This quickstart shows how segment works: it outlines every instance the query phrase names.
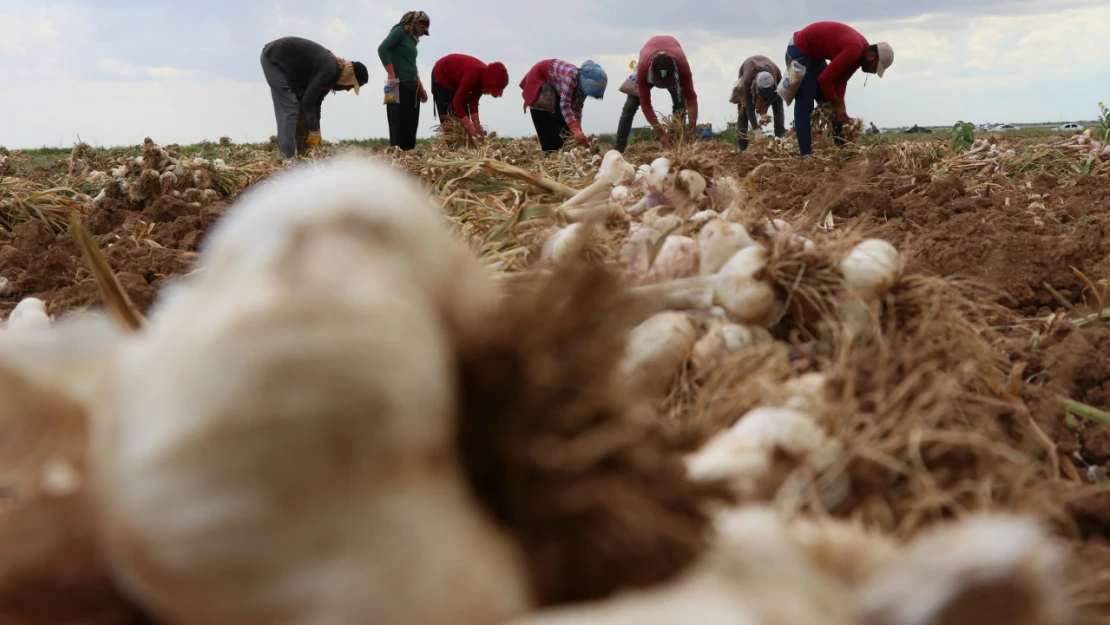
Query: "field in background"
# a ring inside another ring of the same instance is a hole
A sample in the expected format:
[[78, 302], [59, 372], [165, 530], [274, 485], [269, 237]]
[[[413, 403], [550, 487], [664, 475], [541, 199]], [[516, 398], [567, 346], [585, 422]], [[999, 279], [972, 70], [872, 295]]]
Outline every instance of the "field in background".
[[[737, 154], [732, 133], [681, 145], [669, 153], [647, 136], [632, 142], [624, 158], [637, 167], [664, 156], [708, 181], [707, 193], [684, 199], [678, 185], [652, 197], [644, 184], [628, 183], [628, 197], [596, 203], [608, 216], [584, 246], [584, 257], [612, 270], [630, 288], [681, 277], [681, 258], [655, 265], [671, 236], [697, 241], [711, 218], [742, 225], [766, 251], [766, 265], [754, 276], [771, 284], [781, 311], [767, 327], [767, 340], [744, 345], [707, 367], [685, 356], [660, 387], [652, 405], [667, 432], [691, 446], [715, 435], [755, 408], [807, 399], [804, 410], [843, 451], [834, 463], [820, 464], [801, 451], [773, 461], [784, 473], [748, 496], [808, 515], [859, 520], [882, 534], [904, 540], [975, 511], [1024, 512], [1046, 521], [1071, 557], [1062, 578], [1041, 582], [1060, 585], [1092, 616], [1110, 612], [1104, 578], [1110, 559], [1110, 235], [1110, 127], [1093, 129], [1080, 136], [1032, 126], [1011, 133], [981, 133], [958, 146], [951, 128], [928, 134], [864, 134], [840, 150], [820, 135], [814, 159], [800, 159], [793, 139], [762, 141]], [[22, 297], [40, 297], [54, 316], [77, 314], [100, 305], [100, 292], [68, 227], [75, 218], [90, 232], [127, 294], [141, 311], [148, 312], [165, 285], [189, 273], [206, 234], [244, 193], [274, 183], [281, 162], [273, 143], [241, 145], [225, 140], [185, 146], [160, 145], [154, 140], [141, 146], [0, 151], [0, 312], [7, 314]], [[544, 156], [534, 139], [490, 139], [476, 146], [444, 133], [403, 154], [379, 139], [331, 143], [301, 166], [350, 153], [374, 157], [414, 175], [496, 278], [507, 282], [537, 273], [544, 244], [583, 214], [562, 206], [569, 196], [592, 183], [613, 137], [597, 136], [591, 146]], [[846, 250], [866, 236], [894, 244], [905, 266], [895, 286], [865, 314], [863, 338], [849, 339], [853, 319], [838, 308], [843, 293], [837, 267]], [[720, 321], [719, 311], [699, 310], [688, 316], [701, 339]], [[785, 390], [808, 374], [819, 374], [820, 389], [794, 398]], [[670, 532], [640, 518], [645, 527], [618, 538], [634, 541]], [[634, 216], [632, 206], [649, 196], [659, 205]], [[613, 576], [637, 577], [632, 565], [611, 568]], [[646, 266], [632, 266], [639, 249], [652, 250]], [[637, 230], [651, 246], [629, 243]], [[546, 579], [575, 579], [573, 570]]]

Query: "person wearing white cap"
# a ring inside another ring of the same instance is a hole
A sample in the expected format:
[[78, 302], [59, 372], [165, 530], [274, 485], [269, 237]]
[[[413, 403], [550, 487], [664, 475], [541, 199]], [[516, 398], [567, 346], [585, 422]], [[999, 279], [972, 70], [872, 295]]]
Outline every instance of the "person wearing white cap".
[[739, 73], [739, 80], [730, 101], [738, 105], [737, 146], [740, 152], [746, 150], [749, 140], [748, 132], [749, 127], [757, 137], [760, 132], [759, 116], [765, 115], [769, 107], [773, 109], [774, 132], [776, 137], [782, 137], [785, 133], [783, 103], [781, 96], [777, 93], [776, 86], [782, 76], [780, 68], [769, 58], [759, 55], [755, 55], [746, 59], [741, 66]]
[[816, 102], [828, 102], [834, 107], [835, 119], [834, 129], [838, 146], [843, 143], [841, 125], [849, 119], [845, 104], [845, 93], [848, 81], [858, 69], [881, 77], [894, 61], [893, 49], [886, 43], [870, 44], [863, 35], [848, 25], [836, 22], [816, 22], [796, 32], [788, 45], [785, 57], [788, 68], [792, 61], [797, 61], [806, 67], [806, 73], [795, 96], [794, 107], [795, 126], [801, 154], [808, 157], [812, 150], [811, 127], [812, 113]]

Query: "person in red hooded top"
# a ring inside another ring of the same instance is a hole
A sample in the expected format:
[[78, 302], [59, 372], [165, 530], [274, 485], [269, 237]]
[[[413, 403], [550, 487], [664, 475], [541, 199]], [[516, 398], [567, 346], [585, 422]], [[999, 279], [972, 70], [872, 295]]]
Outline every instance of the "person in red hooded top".
[[503, 63], [495, 62], [487, 65], [475, 57], [463, 54], [450, 54], [439, 59], [435, 64], [432, 71], [432, 98], [441, 123], [445, 122], [450, 113], [458, 118], [472, 137], [481, 137], [487, 134], [481, 124], [479, 116], [479, 100], [484, 93], [499, 99], [510, 81], [508, 73]]
[[788, 70], [792, 61], [797, 61], [806, 67], [806, 73], [795, 96], [794, 109], [795, 124], [801, 155], [808, 156], [812, 150], [811, 125], [813, 111], [817, 102], [826, 101], [832, 105], [835, 115], [836, 143], [842, 143], [840, 126], [849, 119], [846, 111], [845, 98], [847, 83], [857, 70], [882, 76], [893, 61], [893, 49], [886, 42], [870, 44], [864, 36], [846, 24], [835, 22], [816, 22], [796, 32], [788, 45], [785, 57]]
[[660, 124], [652, 106], [651, 91], [654, 87], [669, 90], [672, 99], [673, 113], [686, 109], [691, 137], [696, 136], [695, 132], [698, 114], [698, 104], [690, 66], [685, 54], [677, 40], [670, 36], [661, 35], [650, 38], [641, 49], [636, 68], [636, 82], [638, 94], [628, 96], [620, 118], [614, 149], [620, 152], [625, 150], [635, 114], [640, 109], [665, 146], [670, 147], [670, 138]]

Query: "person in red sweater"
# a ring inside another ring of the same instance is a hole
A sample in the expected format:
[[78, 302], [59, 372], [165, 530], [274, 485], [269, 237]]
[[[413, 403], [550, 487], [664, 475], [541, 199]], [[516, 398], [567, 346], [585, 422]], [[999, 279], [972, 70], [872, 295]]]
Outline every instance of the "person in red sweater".
[[670, 138], [660, 124], [652, 106], [651, 93], [652, 87], [669, 90], [672, 100], [672, 113], [677, 114], [684, 109], [687, 113], [691, 137], [697, 136], [695, 132], [698, 113], [697, 95], [694, 87], [691, 69], [685, 54], [677, 40], [670, 36], [661, 35], [650, 38], [641, 49], [636, 68], [636, 80], [638, 95], [629, 95], [622, 111], [614, 150], [624, 153], [636, 112], [640, 109], [666, 148], [671, 146]]
[[795, 127], [802, 156], [808, 156], [812, 150], [811, 121], [816, 102], [829, 102], [833, 107], [836, 118], [835, 129], [837, 145], [842, 144], [841, 125], [849, 119], [845, 105], [845, 94], [848, 81], [858, 69], [881, 77], [893, 62], [893, 50], [888, 43], [869, 44], [864, 36], [846, 24], [835, 22], [816, 22], [796, 32], [788, 45], [785, 57], [788, 69], [792, 61], [797, 61], [806, 67], [806, 73], [795, 97], [794, 106]]
[[503, 63], [495, 62], [487, 65], [475, 57], [463, 54], [450, 54], [439, 59], [435, 64], [432, 71], [432, 98], [441, 123], [445, 122], [450, 113], [458, 118], [472, 137], [481, 137], [487, 134], [481, 124], [479, 116], [479, 100], [484, 93], [499, 99], [509, 82], [509, 76]]

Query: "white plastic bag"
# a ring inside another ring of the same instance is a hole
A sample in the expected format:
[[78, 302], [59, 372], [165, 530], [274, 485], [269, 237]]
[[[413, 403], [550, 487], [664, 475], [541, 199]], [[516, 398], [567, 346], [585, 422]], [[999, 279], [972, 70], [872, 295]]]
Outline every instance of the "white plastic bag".
[[734, 84], [729, 102], [738, 105], [743, 103], [743, 94], [742, 90], [743, 82], [742, 80], [737, 80]]
[[395, 104], [400, 102], [399, 93], [399, 81], [395, 79], [387, 79], [385, 82], [383, 104]]
[[778, 93], [786, 105], [790, 105], [800, 87], [806, 73], [806, 67], [797, 60], [792, 60], [789, 64], [777, 88]]

